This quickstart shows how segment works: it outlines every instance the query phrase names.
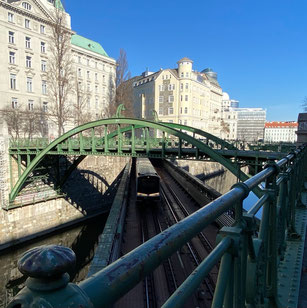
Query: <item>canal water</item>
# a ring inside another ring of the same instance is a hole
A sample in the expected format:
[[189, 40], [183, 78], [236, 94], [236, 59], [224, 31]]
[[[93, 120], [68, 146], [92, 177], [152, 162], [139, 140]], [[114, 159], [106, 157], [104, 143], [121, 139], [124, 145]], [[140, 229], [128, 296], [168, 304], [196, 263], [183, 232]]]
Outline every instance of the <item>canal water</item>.
[[99, 236], [102, 232], [108, 215], [105, 214], [80, 225], [65, 230], [55, 234], [50, 235], [44, 239], [36, 240], [18, 247], [9, 249], [1, 253], [0, 254], [0, 308], [6, 307], [10, 300], [24, 287], [24, 283], [26, 279], [18, 270], [17, 266], [17, 262], [22, 253], [34, 247], [42, 245], [49, 245], [53, 244], [66, 246], [71, 248], [76, 253], [76, 267], [74, 272], [70, 273], [71, 281], [78, 282], [82, 280], [86, 277], [97, 244]]

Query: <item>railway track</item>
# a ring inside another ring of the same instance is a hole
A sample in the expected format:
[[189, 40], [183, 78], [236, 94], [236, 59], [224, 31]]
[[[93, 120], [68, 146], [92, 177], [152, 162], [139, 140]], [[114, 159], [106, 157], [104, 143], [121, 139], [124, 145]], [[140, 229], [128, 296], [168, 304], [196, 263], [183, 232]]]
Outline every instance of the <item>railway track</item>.
[[[167, 189], [165, 183], [161, 185], [161, 192], [163, 200], [173, 218], [175, 223], [177, 223], [181, 220], [178, 214], [169, 198], [167, 190], [170, 191], [168, 186]], [[188, 250], [192, 261], [195, 267], [196, 267], [201, 263], [202, 259], [198, 251], [197, 244], [193, 244], [192, 242], [187, 242], [186, 246]], [[206, 291], [210, 297], [207, 299], [212, 301], [215, 287], [215, 283], [209, 274], [205, 279], [204, 283], [206, 287]], [[209, 246], [211, 250], [208, 253], [213, 249], [210, 243], [207, 239], [204, 234], [198, 236], [201, 243], [207, 250]], [[182, 209], [185, 216], [190, 215], [186, 209], [180, 201], [176, 195], [175, 198], [178, 206], [183, 208]], [[172, 197], [174, 193], [172, 190]]]

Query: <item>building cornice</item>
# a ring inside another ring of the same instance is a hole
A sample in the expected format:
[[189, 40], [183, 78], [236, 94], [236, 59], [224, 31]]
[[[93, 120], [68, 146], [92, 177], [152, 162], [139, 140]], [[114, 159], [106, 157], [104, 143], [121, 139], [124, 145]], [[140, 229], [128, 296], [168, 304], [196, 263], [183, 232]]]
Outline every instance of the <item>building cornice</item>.
[[[53, 18], [48, 14], [48, 13], [36, 0], [32, 0], [46, 16], [46, 19], [42, 18], [44, 17], [38, 16], [36, 15], [31, 12], [27, 11], [12, 5], [3, 1], [0, 1], [0, 6], [25, 16], [30, 17], [35, 20], [38, 21], [43, 22], [47, 24], [52, 24], [52, 20], [48, 20]], [[47, 19], [48, 18], [50, 19]]]

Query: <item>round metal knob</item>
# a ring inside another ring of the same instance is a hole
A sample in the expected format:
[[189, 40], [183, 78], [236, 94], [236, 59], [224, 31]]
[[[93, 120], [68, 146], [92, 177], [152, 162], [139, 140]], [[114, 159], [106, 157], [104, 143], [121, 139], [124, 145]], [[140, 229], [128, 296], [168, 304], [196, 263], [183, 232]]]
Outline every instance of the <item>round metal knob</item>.
[[58, 277], [74, 268], [76, 262], [76, 258], [75, 254], [72, 250], [68, 248], [63, 246], [53, 245], [44, 245], [29, 250], [22, 255], [18, 262], [18, 268], [23, 274], [32, 278], [45, 278]]

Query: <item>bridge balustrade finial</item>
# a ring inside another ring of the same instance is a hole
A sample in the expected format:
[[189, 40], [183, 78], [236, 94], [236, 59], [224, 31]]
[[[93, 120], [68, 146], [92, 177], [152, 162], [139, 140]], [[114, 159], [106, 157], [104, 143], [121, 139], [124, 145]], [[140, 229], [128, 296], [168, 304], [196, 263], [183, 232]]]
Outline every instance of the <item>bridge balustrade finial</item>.
[[73, 251], [67, 247], [54, 245], [44, 245], [32, 249], [24, 253], [18, 261], [18, 268], [20, 272], [29, 277], [26, 281], [26, 287], [17, 294], [7, 307], [10, 308], [25, 307], [44, 307], [48, 308], [59, 307], [76, 307], [92, 308], [93, 306], [85, 293], [76, 285], [68, 282], [70, 278], [68, 272], [74, 269], [76, 262], [76, 257]]
[[155, 122], [159, 122], [160, 121], [158, 115], [157, 111], [153, 109], [152, 112], [152, 116], [153, 114], [154, 120]]
[[115, 116], [116, 118], [120, 118], [122, 117], [121, 112], [126, 110], [124, 104], [120, 104], [117, 108]]

